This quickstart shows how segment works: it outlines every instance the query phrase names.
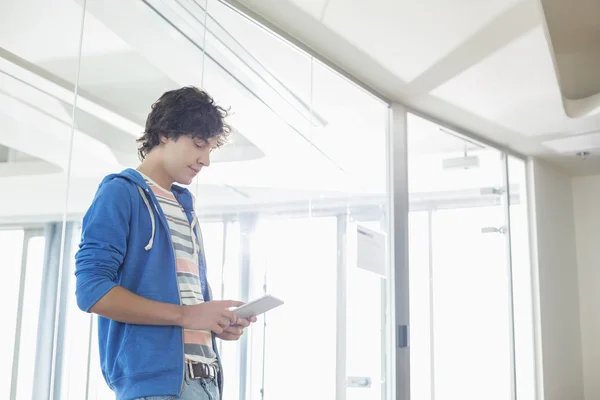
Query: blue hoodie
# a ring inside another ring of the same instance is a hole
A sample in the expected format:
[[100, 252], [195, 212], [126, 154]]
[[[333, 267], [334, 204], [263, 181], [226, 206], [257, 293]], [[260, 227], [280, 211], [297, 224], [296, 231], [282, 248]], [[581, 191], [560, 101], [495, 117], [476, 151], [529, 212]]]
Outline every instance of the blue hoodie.
[[[76, 294], [78, 307], [86, 312], [110, 290], [118, 285], [146, 298], [164, 303], [181, 304], [176, 275], [175, 257], [167, 221], [154, 195], [140, 174], [131, 168], [120, 173], [107, 176], [100, 184], [93, 202], [83, 219], [80, 247], [75, 257]], [[183, 329], [178, 326], [154, 326], [126, 324], [98, 316], [98, 333], [101, 368], [104, 378], [119, 400], [125, 400], [154, 395], [181, 395], [185, 373], [183, 342]], [[202, 246], [201, 236], [193, 209], [193, 197], [187, 189], [173, 184], [172, 191], [184, 210]], [[204, 251], [200, 249], [199, 263], [204, 297], [210, 300], [210, 289], [207, 284]], [[219, 387], [222, 391], [222, 373], [218, 380]], [[216, 352], [215, 337], [213, 333], [213, 346]]]

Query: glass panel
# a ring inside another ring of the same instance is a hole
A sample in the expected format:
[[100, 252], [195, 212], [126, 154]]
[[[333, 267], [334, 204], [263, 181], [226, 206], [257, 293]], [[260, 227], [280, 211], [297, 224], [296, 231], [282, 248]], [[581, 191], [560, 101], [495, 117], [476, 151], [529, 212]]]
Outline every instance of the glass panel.
[[415, 399], [432, 399], [433, 370], [432, 357], [434, 353], [432, 346], [432, 315], [431, 282], [430, 231], [430, 211], [410, 211], [409, 216], [409, 244], [410, 308], [410, 321], [412, 334], [410, 339], [411, 355], [410, 375], [411, 395]]
[[[338, 217], [345, 222], [346, 230], [336, 233], [344, 238], [346, 249], [339, 248], [338, 251], [346, 251], [345, 265], [337, 266], [345, 269], [346, 285], [340, 295], [345, 297], [346, 309], [338, 308], [338, 312], [346, 312], [345, 326], [338, 325], [338, 337], [346, 335], [345, 354], [338, 355], [338, 363], [344, 363], [346, 376], [341, 377], [341, 382], [347, 382], [346, 398], [350, 400], [374, 400], [383, 398], [385, 378], [384, 359], [385, 347], [384, 311], [387, 298], [386, 279], [389, 275], [388, 265], [382, 265], [379, 272], [365, 270], [363, 265], [359, 265], [356, 255], [357, 245], [357, 227], [364, 227], [383, 235], [386, 242], [387, 225], [385, 219], [387, 212], [386, 136], [389, 110], [387, 106], [316, 60], [312, 68], [312, 108], [325, 118], [327, 125], [311, 129], [310, 142], [323, 154], [309, 166], [303, 165], [306, 174], [310, 170], [310, 186], [319, 185], [321, 192], [319, 198], [329, 200]], [[380, 250], [383, 263], [388, 260], [385, 245]]]
[[[431, 220], [426, 228], [424, 219], [418, 224], [411, 218], [411, 241], [422, 243], [410, 249], [421, 254], [411, 254], [411, 337], [421, 341], [411, 348], [412, 396], [421, 399], [506, 399], [511, 397], [511, 324], [506, 236], [505, 211], [502, 203], [503, 183], [503, 158], [499, 151], [488, 148], [413, 115], [408, 117], [409, 156], [409, 188], [411, 212], [429, 211]], [[430, 268], [426, 280], [424, 271], [428, 262]], [[429, 238], [425, 241], [423, 232], [428, 232]], [[423, 343], [424, 338], [429, 338], [429, 345]]]
[[528, 202], [527, 193], [526, 162], [509, 155], [508, 160], [508, 166], [510, 193], [510, 221], [511, 233], [510, 238], [511, 250], [514, 308], [515, 351], [516, 373], [517, 399], [536, 399], [535, 343], [534, 338], [534, 321], [533, 282], [530, 252]]
[[[315, 396], [326, 399], [335, 398], [335, 370], [336, 326], [336, 300], [337, 224], [336, 218], [324, 217], [322, 218], [263, 219], [257, 228], [256, 239], [263, 247], [268, 246], [269, 250], [264, 259], [268, 292], [285, 300], [285, 307], [271, 312], [259, 319], [259, 324], [267, 319], [264, 366], [264, 400], [287, 399], [307, 399]], [[299, 379], [308, 371], [315, 371], [315, 367], [320, 377], [305, 385]], [[252, 400], [261, 399], [260, 393], [254, 392], [247, 399]], [[307, 293], [319, 294], [314, 296]]]
[[[0, 2], [0, 166], [2, 170], [0, 181], [1, 187], [12, 188], [11, 195], [0, 198], [0, 223], [32, 223], [37, 224], [50, 220], [61, 220], [64, 211], [67, 179], [65, 173], [69, 167], [70, 148], [72, 136], [72, 118], [73, 90], [76, 76], [81, 28], [82, 9], [76, 0], [58, 0], [51, 3], [37, 0]], [[96, 158], [90, 148], [75, 148], [71, 158], [77, 162], [86, 161], [93, 164]]]
[[504, 400], [511, 397], [510, 375], [511, 371], [510, 348], [508, 281], [506, 272], [505, 239], [499, 234], [482, 234], [481, 229], [487, 220], [493, 224], [502, 221], [504, 215], [502, 207], [479, 207], [437, 211], [433, 215], [432, 240], [433, 244], [434, 349], [435, 399], [478, 399], [482, 398]]
[[91, 315], [81, 312], [78, 307], [76, 302], [76, 298], [73, 294], [76, 286], [74, 271], [74, 255], [78, 248], [80, 237], [80, 227], [76, 227], [70, 247], [64, 250], [70, 256], [65, 260], [69, 265], [69, 274], [62, 279], [69, 279], [68, 290], [68, 297], [65, 312], [66, 323], [64, 340], [66, 345], [64, 349], [64, 353], [59, 355], [58, 363], [62, 364], [61, 391], [61, 399], [85, 399], [88, 382], [88, 361], [90, 341], [90, 332], [92, 321]]
[[[222, 42], [222, 46], [228, 46], [238, 59], [240, 64], [243, 64], [259, 76], [262, 82], [281, 97], [281, 103], [299, 110], [300, 114], [307, 116], [313, 100], [310, 83], [311, 77], [310, 63], [311, 57], [292, 46], [286, 41], [241, 15], [222, 1], [208, 0], [209, 19], [207, 24], [214, 38]], [[313, 117], [318, 120], [318, 113]]]
[[[188, 188], [195, 193], [208, 263], [208, 276], [215, 298], [248, 300], [263, 294], [266, 278], [269, 293], [280, 294], [286, 303], [285, 310], [270, 313], [268, 330], [262, 317], [240, 342], [219, 342], [225, 372], [225, 399], [260, 399], [262, 390], [267, 398], [311, 397], [316, 387], [289, 391], [289, 387], [297, 387], [297, 373], [281, 373], [281, 361], [288, 371], [314, 370], [316, 356], [320, 370], [319, 397], [334, 398], [336, 387], [336, 362], [347, 362], [336, 358], [336, 335], [346, 334], [347, 328], [336, 326], [336, 291], [338, 260], [337, 217], [348, 218], [359, 215], [380, 225], [387, 212], [386, 136], [388, 107], [278, 37], [216, 0], [171, 2], [150, 0], [113, 6], [88, 1], [82, 53], [78, 105], [76, 113], [77, 129], [84, 133], [75, 137], [74, 147], [88, 147], [95, 155], [94, 162], [73, 164], [68, 212], [81, 216], [91, 202], [99, 182], [105, 174], [138, 165], [135, 139], [140, 136], [152, 103], [167, 90], [193, 84], [204, 89], [222, 106], [233, 110], [228, 122], [235, 130], [230, 143], [213, 153], [211, 168], [206, 168]], [[370, 375], [374, 382], [368, 396], [381, 397], [381, 384], [384, 379], [381, 322], [387, 293], [382, 291], [382, 278], [346, 265], [351, 270], [347, 293], [360, 293], [362, 282], [369, 281], [368, 301], [377, 312], [369, 329], [350, 339], [354, 343], [369, 341], [375, 350], [365, 359], [363, 348], [349, 347], [346, 352], [357, 373]], [[89, 396], [99, 399], [111, 397], [99, 369], [96, 326], [92, 330]], [[300, 309], [310, 310], [310, 321], [320, 327], [318, 334], [294, 333]], [[306, 299], [306, 289], [323, 294], [316, 312]]]
[[[36, 231], [48, 222], [63, 222], [67, 189], [67, 174], [71, 164], [94, 163], [96, 159], [94, 151], [84, 146], [72, 149], [73, 126], [72, 113], [82, 25], [82, 9], [76, 0], [60, 0], [49, 2], [34, 0], [0, 2], [0, 186], [10, 189], [10, 195], [0, 196], [0, 226], [8, 225], [23, 227]], [[56, 270], [49, 272], [44, 263], [45, 237], [26, 237], [28, 243], [24, 292], [22, 322], [20, 338], [19, 358], [15, 364], [19, 371], [0, 371], [10, 381], [0, 384], [0, 398], [30, 399], [46, 396], [50, 383], [49, 378], [52, 372], [53, 332], [51, 327], [55, 317], [56, 293], [52, 293], [56, 283]], [[9, 316], [13, 312], [12, 304], [17, 301], [18, 284], [10, 284]], [[0, 365], [12, 365], [13, 349], [11, 345], [11, 351], [1, 352], [3, 360]], [[44, 345], [38, 346], [38, 324], [39, 330], [47, 335]], [[17, 373], [11, 395], [10, 376]], [[10, 319], [9, 332], [13, 329], [14, 319]], [[8, 342], [14, 345], [12, 336]]]
[[0, 358], [0, 398], [10, 398], [14, 348], [17, 319], [18, 305], [21, 273], [22, 269], [22, 260], [24, 231], [19, 229], [12, 229], [10, 230], [0, 230], [0, 252], [3, 256], [3, 282], [4, 290], [0, 291], [0, 302], [3, 306], [4, 322], [4, 340], [0, 341], [0, 354], [6, 355]]
[[357, 266], [357, 258], [354, 253], [357, 249], [357, 229], [366, 228], [381, 234], [381, 222], [377, 221], [350, 222], [345, 233], [349, 243], [349, 252], [347, 268], [346, 295], [346, 367], [347, 383], [346, 400], [372, 400], [381, 399], [383, 394], [382, 389], [383, 377], [382, 364], [383, 360], [382, 345], [384, 325], [382, 291], [384, 276]]

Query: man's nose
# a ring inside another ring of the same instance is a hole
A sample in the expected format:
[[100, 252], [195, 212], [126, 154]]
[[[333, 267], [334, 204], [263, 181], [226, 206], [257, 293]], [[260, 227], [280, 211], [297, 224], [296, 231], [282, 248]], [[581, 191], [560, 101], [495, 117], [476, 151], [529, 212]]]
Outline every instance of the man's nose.
[[210, 154], [204, 154], [197, 159], [197, 163], [205, 167], [211, 166], [210, 165], [211, 161], [210, 158]]

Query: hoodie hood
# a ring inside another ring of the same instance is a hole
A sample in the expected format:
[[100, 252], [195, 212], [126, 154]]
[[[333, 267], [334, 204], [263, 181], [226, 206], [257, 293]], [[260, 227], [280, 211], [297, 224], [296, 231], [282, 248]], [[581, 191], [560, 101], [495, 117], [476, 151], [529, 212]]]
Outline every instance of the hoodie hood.
[[[136, 186], [137, 190], [147, 209], [151, 220], [151, 234], [148, 242], [144, 248], [147, 251], [151, 250], [154, 242], [154, 238], [156, 230], [156, 221], [153, 206], [159, 216], [160, 214], [155, 198], [146, 181], [141, 173], [134, 169], [128, 168], [119, 173], [107, 175], [101, 182], [100, 187], [113, 179], [124, 179]], [[193, 233], [197, 222], [197, 218], [194, 209], [194, 200], [189, 190], [181, 186], [173, 184], [170, 188], [176, 198], [186, 212], [192, 214], [191, 228]]]

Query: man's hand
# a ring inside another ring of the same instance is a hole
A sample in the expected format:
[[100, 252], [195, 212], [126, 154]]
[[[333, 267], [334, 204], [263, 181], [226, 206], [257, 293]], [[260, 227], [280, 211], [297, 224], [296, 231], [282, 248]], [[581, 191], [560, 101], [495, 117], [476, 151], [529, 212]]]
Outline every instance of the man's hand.
[[244, 329], [252, 323], [256, 322], [257, 318], [253, 316], [247, 319], [243, 318], [238, 319], [236, 324], [228, 327], [223, 330], [223, 332], [219, 333], [215, 332], [216, 336], [222, 340], [232, 341], [239, 340], [239, 339], [243, 333]]
[[237, 318], [235, 314], [228, 308], [233, 307], [237, 307], [244, 304], [243, 302], [228, 300], [216, 300], [194, 305], [182, 307], [181, 326], [188, 329], [201, 330], [210, 330], [220, 335], [224, 330], [238, 323], [243, 320]]

